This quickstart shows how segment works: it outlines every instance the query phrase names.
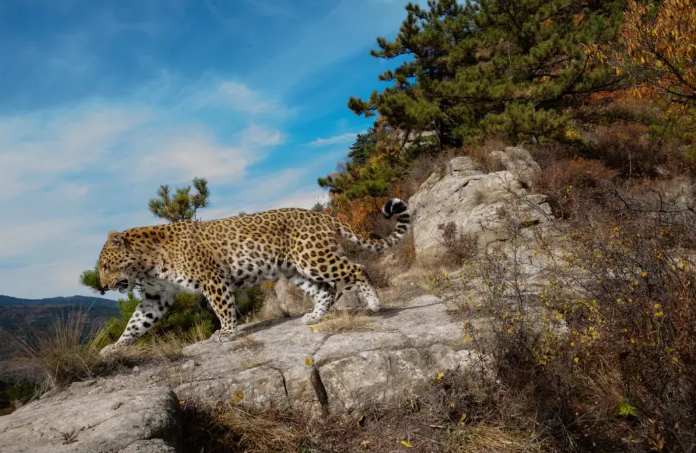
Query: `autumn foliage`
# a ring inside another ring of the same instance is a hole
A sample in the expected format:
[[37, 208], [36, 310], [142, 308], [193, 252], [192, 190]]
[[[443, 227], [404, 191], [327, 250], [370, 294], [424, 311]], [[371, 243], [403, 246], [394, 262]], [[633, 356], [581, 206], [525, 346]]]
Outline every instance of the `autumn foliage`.
[[656, 6], [631, 0], [624, 14], [625, 21], [621, 29], [622, 40], [625, 45], [625, 49], [619, 49], [618, 58], [637, 76], [644, 75], [649, 82], [648, 86], [661, 96], [680, 104], [696, 102], [696, 3], [692, 0], [667, 0]]
[[382, 207], [389, 197], [366, 197], [354, 199], [347, 199], [338, 197], [334, 194], [330, 194], [331, 202], [327, 208], [327, 213], [336, 217], [340, 220], [347, 223], [360, 234], [364, 237], [369, 237], [374, 231], [376, 226], [376, 222]]

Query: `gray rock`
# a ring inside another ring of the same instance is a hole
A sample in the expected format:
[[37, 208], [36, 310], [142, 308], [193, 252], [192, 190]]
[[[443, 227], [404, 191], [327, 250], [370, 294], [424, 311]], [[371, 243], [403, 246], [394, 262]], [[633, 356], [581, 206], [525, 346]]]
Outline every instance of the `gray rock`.
[[457, 225], [459, 232], [475, 241], [480, 250], [485, 250], [489, 245], [507, 239], [509, 226], [503, 219], [502, 213], [506, 212], [522, 227], [547, 222], [551, 219], [551, 210], [543, 195], [529, 193], [529, 189], [540, 171], [539, 166], [523, 148], [508, 148], [491, 153], [491, 158], [497, 162], [495, 166], [503, 169], [487, 174], [478, 170], [470, 157], [457, 157], [449, 162], [443, 176], [435, 173], [424, 183], [408, 202], [413, 213], [413, 232], [416, 252], [419, 260], [424, 263], [437, 262], [446, 252], [442, 242], [442, 233], [438, 227], [452, 221]]
[[95, 384], [97, 380], [91, 379], [93, 380], [89, 380], [74, 382], [70, 385], [71, 389], [77, 389], [89, 387]]
[[456, 157], [452, 159], [447, 163], [446, 168], [446, 174], [450, 174], [466, 172], [475, 172], [480, 173], [480, 168], [471, 157], [467, 156], [462, 156], [460, 157]]
[[[372, 322], [369, 330], [331, 334], [321, 331], [321, 325], [312, 329], [296, 318], [262, 322], [240, 327], [240, 331], [262, 346], [248, 348], [238, 341], [220, 344], [209, 340], [186, 347], [183, 354], [200, 365], [186, 372], [186, 382], [176, 386], [176, 394], [185, 399], [195, 399], [211, 404], [227, 401], [253, 408], [292, 407], [320, 418], [327, 412], [337, 415], [352, 415], [367, 408], [371, 402], [386, 401], [398, 396], [415, 395], [421, 386], [440, 372], [473, 366], [478, 357], [467, 354], [468, 345], [462, 344], [463, 326], [449, 316], [442, 302], [431, 294], [404, 301], [400, 307], [385, 308], [371, 317]], [[435, 344], [442, 348], [432, 349]]]
[[389, 351], [379, 350], [367, 351], [337, 360], [320, 367], [319, 372], [327, 394], [330, 411], [337, 414], [346, 413], [354, 416], [377, 403], [388, 402], [415, 394], [428, 380], [427, 364], [419, 351], [413, 348]]
[[[177, 445], [180, 430], [178, 401], [176, 395], [167, 388], [158, 387], [141, 389], [127, 389], [108, 394], [69, 393], [28, 404], [8, 416], [0, 417], [0, 453], [55, 453], [72, 452], [101, 453], [127, 451], [156, 451], [152, 450], [127, 450], [134, 442], [158, 439], [170, 445]], [[124, 403], [117, 407], [117, 403]]]
[[154, 439], [150, 440], [143, 440], [134, 442], [124, 449], [119, 451], [119, 453], [176, 453], [176, 449], [166, 443], [160, 439]]
[[184, 370], [184, 371], [193, 369], [196, 365], [196, 362], [193, 360], [188, 360], [182, 364], [181, 369]]

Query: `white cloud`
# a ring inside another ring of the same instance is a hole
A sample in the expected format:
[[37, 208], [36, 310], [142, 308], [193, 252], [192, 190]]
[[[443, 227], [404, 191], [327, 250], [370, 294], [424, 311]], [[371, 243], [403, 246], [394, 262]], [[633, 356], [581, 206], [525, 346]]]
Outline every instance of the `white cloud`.
[[96, 257], [88, 254], [74, 255], [48, 262], [39, 262], [33, 265], [0, 272], [0, 286], [3, 290], [3, 295], [10, 289], [13, 296], [25, 298], [38, 298], [62, 296], [71, 296], [76, 294], [87, 295], [95, 295], [86, 288], [82, 288], [79, 284], [79, 276], [82, 271], [93, 267]]
[[327, 138], [318, 138], [308, 144], [311, 146], [314, 147], [321, 147], [333, 145], [340, 144], [350, 143], [354, 141], [357, 135], [356, 133], [347, 133]]
[[242, 82], [235, 80], [225, 79], [213, 74], [208, 73], [202, 76], [194, 84], [188, 84], [164, 70], [158, 81], [146, 84], [139, 90], [142, 96], [149, 98], [154, 98], [170, 103], [172, 98], [178, 99], [178, 108], [185, 110], [201, 110], [211, 108], [225, 109], [229, 113], [233, 112], [237, 115], [248, 120], [256, 120], [260, 118], [271, 119], [286, 119], [294, 115], [298, 110], [282, 103], [281, 100], [263, 91], [257, 90]]
[[0, 260], [11, 258], [39, 249], [48, 245], [59, 245], [64, 243], [65, 236], [69, 234], [77, 228], [80, 222], [78, 219], [65, 218], [49, 219], [24, 223], [3, 222], [2, 227], [3, 235], [0, 235]]
[[[125, 171], [135, 167], [135, 174], [141, 178], [172, 176], [176, 181], [198, 175], [206, 175], [211, 178], [217, 177], [240, 178], [247, 166], [264, 157], [263, 149], [283, 144], [283, 135], [276, 127], [249, 120], [241, 124], [241, 130], [225, 141], [220, 140], [205, 126], [176, 118], [187, 115], [193, 106], [185, 101], [170, 108], [138, 104], [115, 104], [96, 100], [91, 102], [16, 116], [0, 118], [0, 200], [16, 198], [26, 193], [55, 186], [63, 176], [84, 173], [94, 169], [100, 171]], [[253, 111], [260, 113], [266, 110], [290, 111], [288, 109], [239, 83], [223, 82], [215, 91], [230, 90], [240, 96], [231, 106], [238, 114]], [[85, 186], [64, 187], [70, 198], [84, 193]], [[179, 93], [187, 98], [197, 98], [196, 94], [182, 88]], [[201, 86], [201, 80], [193, 85]]]
[[136, 174], [143, 180], [158, 179], [175, 183], [189, 180], [197, 176], [203, 176], [207, 178], [225, 178], [229, 180], [239, 179], [244, 173], [249, 164], [253, 162], [253, 156], [245, 156], [241, 148], [220, 146], [203, 137], [170, 137], [164, 140], [158, 140], [158, 146], [152, 154], [145, 155], [137, 159]]
[[43, 112], [30, 117], [13, 117], [0, 119], [0, 131], [6, 132], [0, 135], [0, 154], [2, 161], [0, 168], [0, 199], [14, 198], [28, 192], [53, 185], [61, 174], [78, 172], [95, 163], [112, 151], [124, 135], [136, 129], [148, 121], [150, 112], [137, 106], [130, 108], [85, 105], [70, 109], [60, 109]]
[[299, 190], [274, 202], [272, 208], [290, 207], [311, 208], [317, 203], [325, 203], [329, 201], [329, 198], [327, 192], [318, 188], [306, 188], [308, 189]]
[[258, 92], [252, 90], [244, 84], [234, 81], [223, 81], [211, 95], [208, 102], [227, 105], [241, 112], [254, 115], [267, 114], [275, 114], [280, 115], [288, 113], [287, 109], [276, 101], [264, 97]]
[[76, 200], [85, 197], [89, 192], [92, 186], [92, 185], [87, 183], [81, 182], [65, 182], [61, 183], [54, 189], [53, 194], [59, 198], [64, 198], [70, 200]]
[[276, 146], [283, 143], [283, 137], [280, 131], [269, 127], [259, 125], [252, 123], [245, 129], [241, 135], [241, 146], [254, 148]]
[[267, 148], [283, 144], [282, 133], [274, 128], [251, 124], [235, 136], [234, 145], [227, 145], [219, 143], [214, 135], [199, 128], [191, 128], [181, 133], [162, 131], [149, 138], [138, 138], [134, 147], [142, 152], [136, 153], [135, 162], [126, 161], [122, 165], [135, 168], [135, 174], [142, 180], [153, 179], [164, 180], [176, 183], [189, 180], [196, 176], [211, 179], [224, 179], [225, 183], [230, 184], [242, 178], [249, 166], [265, 158]]

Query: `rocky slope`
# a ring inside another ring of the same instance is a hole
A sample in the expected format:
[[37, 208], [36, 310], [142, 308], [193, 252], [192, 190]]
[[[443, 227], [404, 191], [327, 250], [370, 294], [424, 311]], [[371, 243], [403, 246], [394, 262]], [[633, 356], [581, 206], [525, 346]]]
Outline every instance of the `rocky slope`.
[[182, 360], [165, 365], [136, 367], [127, 373], [74, 384], [67, 390], [44, 398], [0, 419], [0, 453], [36, 452], [129, 452], [150, 445], [161, 446], [163, 442], [175, 449], [178, 445], [178, 399], [193, 399], [211, 404], [228, 401], [254, 408], [289, 407], [320, 418], [327, 414], [356, 417], [372, 405], [417, 394], [419, 388], [441, 373], [473, 366], [479, 362], [476, 355], [463, 340], [462, 324], [450, 316], [444, 303], [431, 294], [404, 296], [407, 300], [385, 307], [357, 332], [333, 333], [306, 326], [298, 316], [270, 322], [263, 322], [241, 326], [239, 340], [220, 343], [209, 340], [186, 347]]

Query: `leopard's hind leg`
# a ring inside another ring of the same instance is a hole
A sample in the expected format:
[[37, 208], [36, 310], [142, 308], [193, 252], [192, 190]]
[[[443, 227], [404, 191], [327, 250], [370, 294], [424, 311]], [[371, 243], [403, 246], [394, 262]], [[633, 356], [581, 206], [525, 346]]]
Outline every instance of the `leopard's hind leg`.
[[296, 286], [313, 299], [315, 305], [313, 311], [304, 315], [303, 319], [306, 324], [315, 324], [325, 315], [335, 302], [336, 298], [336, 289], [326, 282], [318, 282], [299, 273], [289, 277], [289, 282]]

